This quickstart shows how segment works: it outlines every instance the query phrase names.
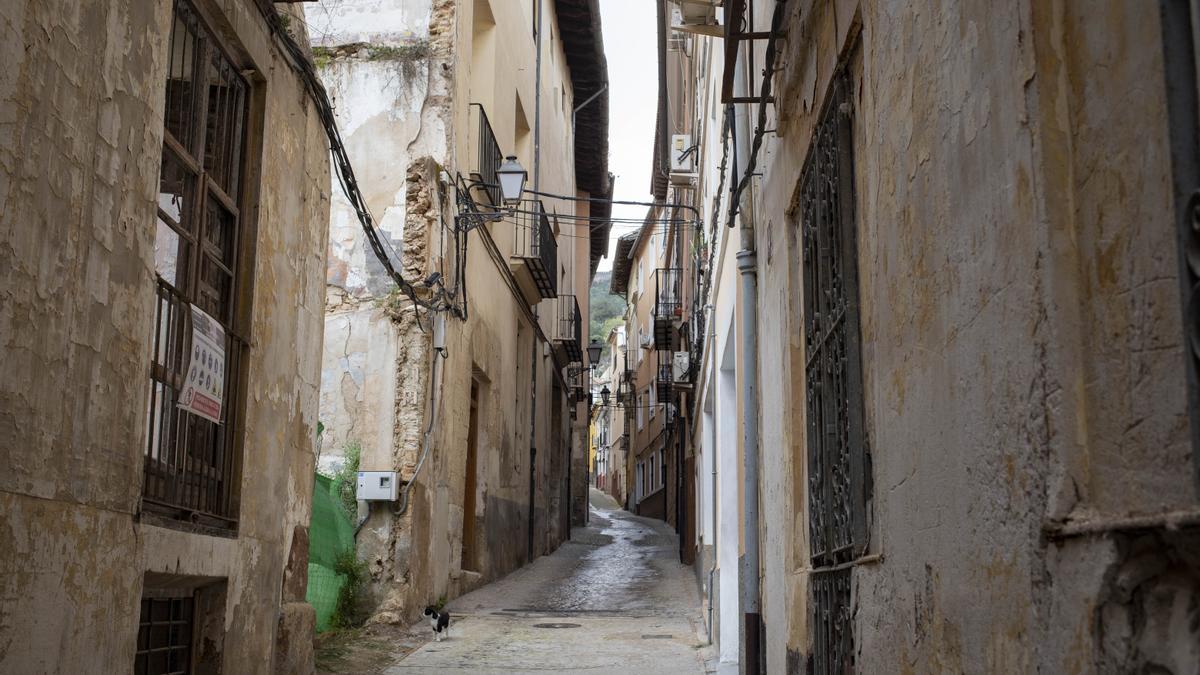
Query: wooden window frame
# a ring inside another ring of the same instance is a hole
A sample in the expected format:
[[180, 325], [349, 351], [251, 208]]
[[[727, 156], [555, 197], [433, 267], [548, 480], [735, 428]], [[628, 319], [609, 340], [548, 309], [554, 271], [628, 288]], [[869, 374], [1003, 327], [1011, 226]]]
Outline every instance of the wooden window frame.
[[[237, 529], [243, 442], [242, 435], [250, 297], [247, 289], [253, 268], [254, 229], [243, 208], [254, 188], [249, 169], [252, 83], [243, 76], [237, 60], [200, 9], [189, 0], [174, 0], [168, 47], [162, 157], [156, 225], [156, 316], [148, 398], [147, 439], [144, 452], [142, 512], [203, 529], [234, 533]], [[176, 403], [189, 364], [192, 304], [207, 312], [225, 331], [225, 386], [220, 425], [178, 409]], [[164, 278], [159, 255], [169, 247], [159, 240], [163, 235], [176, 237], [174, 257], [163, 258], [173, 276]], [[177, 173], [180, 190], [165, 193]], [[163, 194], [171, 197], [164, 208]]]

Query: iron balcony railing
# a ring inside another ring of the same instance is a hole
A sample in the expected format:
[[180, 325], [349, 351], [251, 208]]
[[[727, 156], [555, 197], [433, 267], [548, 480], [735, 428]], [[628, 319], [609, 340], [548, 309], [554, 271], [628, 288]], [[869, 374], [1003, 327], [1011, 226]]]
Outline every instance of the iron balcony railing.
[[513, 257], [521, 259], [527, 265], [542, 299], [557, 297], [557, 246], [548, 216], [540, 200], [522, 200], [513, 212], [514, 226], [514, 240]]
[[581, 315], [575, 295], [558, 295], [551, 330], [551, 340], [559, 344], [564, 350], [568, 357], [568, 362], [582, 362], [581, 321]]
[[[671, 401], [672, 387], [673, 384], [672, 365], [669, 358], [659, 362], [656, 373], [656, 403], [667, 403]], [[665, 353], [669, 355], [670, 351]]]
[[655, 346], [657, 350], [674, 350], [674, 329], [677, 322], [681, 322], [683, 317], [683, 301], [681, 289], [682, 281], [682, 270], [678, 268], [659, 268], [654, 272], [655, 285], [654, 332]]
[[469, 172], [481, 185], [488, 197], [492, 206], [498, 207], [502, 205], [502, 196], [499, 181], [498, 170], [503, 160], [501, 151], [483, 106], [477, 103], [470, 104], [471, 127], [475, 136]]
[[[148, 439], [144, 454], [144, 479], [143, 502], [147, 509], [172, 518], [223, 529], [236, 529], [238, 507], [235, 486], [238, 470], [235, 443], [237, 429], [232, 413], [234, 401], [225, 401], [222, 413], [223, 422], [219, 425], [177, 408], [178, 398], [183, 388], [191, 350], [191, 316], [189, 305], [178, 290], [160, 278], [157, 284], [157, 305], [149, 398]], [[225, 392], [236, 392], [244, 340], [226, 331]]]

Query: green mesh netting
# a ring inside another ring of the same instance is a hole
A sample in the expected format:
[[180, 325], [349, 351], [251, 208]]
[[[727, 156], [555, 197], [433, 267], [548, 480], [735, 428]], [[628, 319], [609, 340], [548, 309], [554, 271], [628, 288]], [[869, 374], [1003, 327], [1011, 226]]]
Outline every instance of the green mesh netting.
[[337, 602], [338, 592], [344, 582], [343, 578], [334, 571], [336, 559], [341, 552], [354, 549], [353, 527], [350, 518], [333, 492], [333, 479], [317, 474], [315, 478], [310, 535], [307, 600], [316, 610], [318, 631], [328, 630]]

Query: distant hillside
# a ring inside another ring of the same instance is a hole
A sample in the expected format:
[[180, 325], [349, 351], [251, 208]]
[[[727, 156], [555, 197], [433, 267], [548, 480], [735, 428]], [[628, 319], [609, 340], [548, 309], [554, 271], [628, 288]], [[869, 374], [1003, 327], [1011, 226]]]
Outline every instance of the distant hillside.
[[609, 288], [611, 277], [611, 272], [598, 272], [594, 278], [590, 293], [589, 342], [594, 339], [604, 343], [612, 328], [622, 323], [622, 317], [625, 310], [625, 302], [623, 298], [610, 293]]

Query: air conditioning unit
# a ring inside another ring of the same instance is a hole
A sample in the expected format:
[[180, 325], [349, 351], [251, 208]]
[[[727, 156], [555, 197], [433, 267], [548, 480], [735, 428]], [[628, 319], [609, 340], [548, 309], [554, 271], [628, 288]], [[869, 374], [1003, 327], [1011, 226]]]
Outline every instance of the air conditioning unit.
[[677, 5], [672, 12], [672, 28], [676, 31], [720, 37], [724, 35], [722, 26], [718, 22], [716, 16], [716, 0], [675, 0]]
[[678, 351], [673, 353], [672, 370], [673, 382], [680, 383], [687, 381], [689, 370], [690, 372], [690, 352], [686, 351]]
[[671, 138], [670, 154], [671, 174], [685, 174], [690, 178], [695, 172], [695, 159], [697, 152], [692, 142], [691, 134], [674, 134]]
[[642, 335], [640, 341], [640, 347], [643, 349], [650, 349], [654, 347], [654, 337], [652, 333], [647, 333], [649, 334]]

